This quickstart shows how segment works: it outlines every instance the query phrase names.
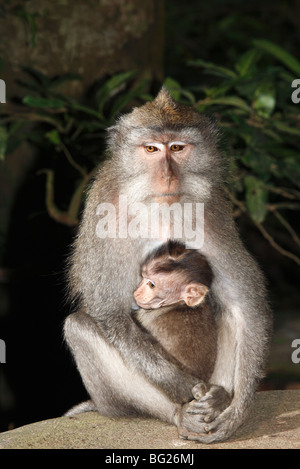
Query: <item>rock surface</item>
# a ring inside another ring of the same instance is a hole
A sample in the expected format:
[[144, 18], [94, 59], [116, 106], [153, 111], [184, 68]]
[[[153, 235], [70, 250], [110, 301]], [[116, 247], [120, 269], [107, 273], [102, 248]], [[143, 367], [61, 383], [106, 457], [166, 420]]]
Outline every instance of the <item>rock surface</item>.
[[72, 417], [61, 417], [28, 425], [0, 434], [0, 449], [161, 449], [185, 450], [196, 449], [211, 449], [215, 448], [226, 449], [275, 449], [279, 448], [288, 449], [300, 449], [300, 390], [288, 390], [286, 391], [273, 391], [261, 392], [257, 394], [256, 404], [250, 417], [244, 425], [226, 442], [207, 445], [178, 438], [177, 431], [174, 426], [152, 419], [112, 419], [101, 416], [94, 412], [85, 413]]

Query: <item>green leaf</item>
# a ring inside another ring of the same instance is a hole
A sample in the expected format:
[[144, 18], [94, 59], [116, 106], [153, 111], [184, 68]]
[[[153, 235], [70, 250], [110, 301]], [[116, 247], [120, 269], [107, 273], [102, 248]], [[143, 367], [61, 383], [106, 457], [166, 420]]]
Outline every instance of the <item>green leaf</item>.
[[254, 40], [253, 42], [254, 46], [274, 56], [293, 72], [294, 72], [296, 76], [300, 76], [300, 63], [295, 57], [290, 54], [285, 50], [276, 44], [267, 40], [261, 39], [259, 40]]
[[181, 94], [187, 98], [189, 104], [194, 105], [195, 105], [196, 101], [196, 99], [193, 93], [187, 90], [181, 89]]
[[169, 77], [167, 77], [164, 82], [164, 84], [168, 89], [169, 90], [171, 95], [175, 100], [179, 100], [180, 99], [181, 91], [181, 85], [175, 80]]
[[8, 137], [8, 133], [6, 127], [2, 126], [0, 126], [0, 160], [4, 160], [6, 152]]
[[235, 66], [236, 69], [240, 76], [244, 77], [254, 72], [255, 68], [255, 64], [257, 63], [261, 56], [261, 52], [256, 49], [250, 49], [240, 57], [238, 61]]
[[255, 172], [263, 181], [267, 181], [270, 177], [271, 168], [274, 163], [274, 159], [263, 151], [259, 151], [259, 149], [255, 149], [248, 147], [247, 151], [241, 158], [242, 162], [247, 166], [252, 168]]
[[121, 94], [121, 96], [117, 98], [111, 109], [110, 116], [110, 118], [113, 118], [124, 109], [124, 107], [135, 99], [141, 97], [142, 93], [149, 81], [148, 79], [144, 79], [146, 80], [141, 80], [136, 87], [124, 94]]
[[100, 116], [99, 112], [94, 109], [80, 104], [75, 101], [70, 101], [70, 106], [74, 109], [82, 112], [95, 117], [99, 120], [101, 116]]
[[79, 80], [77, 81], [82, 81], [82, 76], [78, 74], [72, 73], [67, 73], [67, 74], [60, 76], [52, 80], [50, 86], [52, 88], [54, 88], [63, 83], [66, 81], [74, 81]]
[[119, 92], [131, 78], [136, 75], [137, 71], [131, 71], [127, 72], [123, 72], [113, 76], [103, 85], [98, 94], [98, 107], [99, 113], [102, 113], [104, 106], [108, 99]]
[[167, 77], [164, 82], [164, 84], [168, 89], [169, 90], [172, 97], [176, 100], [185, 102], [185, 100], [182, 100], [182, 96], [186, 98], [187, 98], [189, 104], [190, 104], [194, 105], [196, 101], [195, 97], [192, 92], [182, 88], [179, 82], [170, 77]]
[[243, 100], [241, 98], [234, 96], [224, 96], [224, 97], [212, 99], [206, 99], [197, 103], [197, 109], [199, 105], [200, 106], [220, 105], [229, 106], [233, 106], [241, 109], [245, 111], [250, 112], [251, 110], [250, 106]]
[[32, 14], [27, 11], [23, 8], [19, 8], [16, 12], [16, 15], [23, 19], [27, 22], [30, 29], [31, 34], [31, 38], [30, 43], [31, 41], [31, 46], [36, 46], [36, 35], [37, 29], [35, 19], [38, 15], [39, 14]]
[[271, 138], [273, 140], [277, 142], [277, 144], [279, 144], [283, 143], [284, 139], [280, 136], [276, 130], [275, 131], [271, 129], [264, 126], [262, 128], [262, 132], [267, 136]]
[[287, 178], [298, 187], [300, 187], [300, 159], [299, 154], [294, 154], [294, 152], [285, 149], [282, 153], [282, 159], [277, 161], [277, 168], [275, 168], [280, 174], [281, 177], [285, 177]]
[[268, 192], [265, 187], [262, 181], [253, 176], [245, 176], [244, 181], [246, 192], [246, 204], [251, 217], [255, 222], [262, 223], [266, 217], [267, 211], [267, 204]]
[[[30, 78], [32, 82], [40, 87], [45, 89], [49, 87], [51, 83], [51, 79], [45, 74], [31, 67], [27, 66], [22, 66], [21, 68]], [[21, 82], [22, 84], [23, 85], [32, 86], [32, 84]]]
[[276, 92], [273, 83], [269, 82], [264, 82], [259, 85], [254, 94], [252, 105], [257, 114], [262, 117], [266, 118], [270, 117], [275, 107], [276, 103]]
[[205, 61], [201, 59], [196, 59], [198, 60], [194, 60], [188, 61], [188, 65], [195, 66], [199, 66], [207, 69], [211, 71], [215, 72], [219, 75], [232, 78], [236, 78], [237, 76], [235, 72], [231, 70], [213, 63]]
[[279, 121], [278, 120], [272, 122], [275, 128], [280, 131], [286, 133], [300, 137], [300, 130], [299, 128], [291, 127], [284, 123], [285, 122]]
[[61, 142], [60, 135], [57, 129], [53, 129], [45, 134], [45, 137], [54, 145], [59, 145]]
[[206, 96], [213, 99], [222, 96], [226, 95], [226, 94], [235, 84], [235, 80], [231, 80], [230, 82], [220, 83], [220, 85], [218, 86], [212, 87], [205, 90]]
[[45, 98], [39, 97], [25, 96], [23, 99], [23, 103], [29, 106], [45, 108], [46, 107], [55, 108], [55, 109], [64, 107], [66, 104], [65, 102], [59, 99], [53, 98]]

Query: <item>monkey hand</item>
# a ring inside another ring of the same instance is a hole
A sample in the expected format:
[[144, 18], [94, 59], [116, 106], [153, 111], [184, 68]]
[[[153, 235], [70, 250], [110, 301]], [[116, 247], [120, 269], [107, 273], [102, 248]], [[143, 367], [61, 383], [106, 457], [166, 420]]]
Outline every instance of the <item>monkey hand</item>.
[[[225, 409], [229, 406], [232, 399], [228, 392], [222, 386], [207, 384], [202, 381], [197, 384], [192, 390], [193, 395], [195, 399], [183, 406], [181, 411], [179, 427], [179, 434], [182, 438], [200, 441], [201, 442], [208, 443], [225, 439], [230, 436], [225, 428], [220, 432], [216, 431], [220, 423], [218, 417], [226, 413]], [[222, 419], [222, 423], [226, 421], [226, 416]]]
[[192, 393], [195, 399], [191, 401], [185, 410], [187, 413], [194, 414], [202, 414], [204, 422], [211, 422], [219, 415], [229, 406], [232, 399], [230, 395], [222, 386], [204, 383], [203, 380], [196, 385], [192, 388]]

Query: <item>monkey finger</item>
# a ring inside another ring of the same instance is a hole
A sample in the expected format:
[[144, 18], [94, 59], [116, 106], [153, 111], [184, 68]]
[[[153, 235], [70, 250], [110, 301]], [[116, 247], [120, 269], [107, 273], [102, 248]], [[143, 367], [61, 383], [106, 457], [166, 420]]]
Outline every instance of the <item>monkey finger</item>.
[[216, 431], [219, 426], [219, 422], [217, 420], [213, 420], [209, 422], [206, 423], [208, 423], [204, 428], [207, 433], [209, 433], [216, 432]]
[[204, 422], [209, 423], [213, 421], [214, 419], [214, 418], [213, 414], [207, 414], [204, 418]]
[[206, 436], [206, 433], [198, 433], [190, 431], [184, 428], [183, 429], [179, 429], [179, 436], [184, 439], [197, 441], [201, 441], [201, 437], [202, 438]]
[[207, 394], [208, 389], [207, 385], [203, 382], [199, 382], [198, 384], [193, 387], [192, 392], [194, 398], [198, 400], [205, 396], [206, 392]]
[[206, 414], [205, 410], [197, 407], [195, 406], [190, 406], [186, 408], [186, 413], [191, 414]]
[[186, 408], [186, 413], [189, 414], [199, 414], [201, 416], [203, 414], [205, 414], [205, 412], [201, 412], [201, 410], [196, 408], [191, 407], [187, 409]]
[[195, 414], [197, 413], [201, 414], [206, 413], [211, 409], [205, 402], [203, 404], [201, 401], [193, 400], [195, 401], [191, 401], [185, 410], [187, 413], [191, 413]]
[[202, 397], [201, 397], [198, 399], [199, 401], [204, 403], [205, 402], [210, 401], [215, 397], [213, 396], [209, 393], [208, 393], [206, 394]]
[[214, 401], [212, 397], [210, 396], [206, 397], [205, 397], [198, 400], [192, 401], [194, 406], [195, 406], [199, 407], [197, 408], [210, 409], [214, 407]]

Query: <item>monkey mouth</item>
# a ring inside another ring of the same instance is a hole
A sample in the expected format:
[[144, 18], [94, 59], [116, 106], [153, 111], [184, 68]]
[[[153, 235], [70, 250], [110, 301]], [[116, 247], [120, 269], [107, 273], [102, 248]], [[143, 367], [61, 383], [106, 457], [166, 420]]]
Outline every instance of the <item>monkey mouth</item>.
[[178, 202], [183, 194], [178, 192], [174, 193], [176, 192], [172, 193], [171, 192], [169, 193], [162, 193], [154, 194], [153, 197], [155, 201], [159, 203], [163, 203], [166, 202], [170, 204], [171, 203]]
[[164, 306], [165, 306], [165, 300], [163, 299], [159, 300], [157, 300], [153, 302], [144, 303], [137, 301], [136, 302], [139, 307], [143, 309], [148, 310], [158, 309]]
[[171, 192], [169, 193], [159, 193], [152, 195], [155, 197], [179, 197], [183, 195], [181, 192]]

